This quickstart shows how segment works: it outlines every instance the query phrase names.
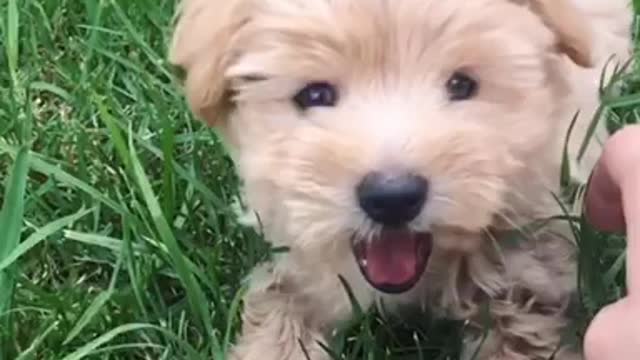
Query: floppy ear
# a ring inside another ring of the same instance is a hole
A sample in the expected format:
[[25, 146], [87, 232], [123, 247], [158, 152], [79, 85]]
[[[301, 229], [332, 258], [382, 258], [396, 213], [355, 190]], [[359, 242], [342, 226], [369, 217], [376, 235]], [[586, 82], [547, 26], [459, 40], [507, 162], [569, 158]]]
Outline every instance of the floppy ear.
[[169, 53], [169, 61], [183, 70], [185, 74], [184, 84], [187, 100], [194, 114], [211, 125], [217, 125], [226, 115], [230, 109], [229, 96], [229, 85], [225, 78], [225, 72], [231, 60], [230, 48], [234, 35], [240, 28], [245, 20], [238, 12], [239, 4], [244, 0], [182, 0], [177, 12], [177, 20]]
[[553, 31], [556, 36], [557, 42], [557, 47], [559, 51], [566, 54], [573, 62], [583, 67], [590, 67], [594, 66], [593, 53], [593, 39], [592, 30], [589, 25], [589, 21], [579, 8], [574, 5], [572, 0], [528, 0], [526, 2], [532, 11], [539, 16], [549, 29]]

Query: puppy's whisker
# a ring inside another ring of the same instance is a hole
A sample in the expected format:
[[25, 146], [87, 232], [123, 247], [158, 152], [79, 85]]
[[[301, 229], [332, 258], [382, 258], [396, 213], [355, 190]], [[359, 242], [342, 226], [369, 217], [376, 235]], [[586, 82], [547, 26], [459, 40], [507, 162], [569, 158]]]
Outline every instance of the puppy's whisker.
[[370, 221], [364, 220], [361, 226], [356, 229], [355, 235], [358, 241], [365, 241], [369, 242], [378, 237], [382, 230], [381, 226], [374, 224]]
[[495, 216], [499, 218], [505, 222], [509, 227], [509, 231], [510, 230], [524, 231], [524, 225], [519, 224], [516, 220], [513, 219], [513, 217], [505, 212], [500, 211], [495, 213]]
[[434, 195], [431, 200], [433, 203], [451, 206], [452, 207], [459, 206], [459, 203], [452, 198], [448, 196], [440, 195]]

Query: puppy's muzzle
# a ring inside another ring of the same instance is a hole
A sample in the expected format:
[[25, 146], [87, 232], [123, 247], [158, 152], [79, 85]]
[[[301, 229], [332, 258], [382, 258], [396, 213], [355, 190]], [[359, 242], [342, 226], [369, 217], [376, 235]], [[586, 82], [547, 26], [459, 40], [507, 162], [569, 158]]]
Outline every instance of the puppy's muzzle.
[[379, 291], [394, 294], [406, 292], [415, 286], [423, 274], [432, 250], [432, 235], [427, 232], [415, 232], [407, 226], [422, 212], [428, 197], [429, 183], [424, 177], [411, 174], [399, 174], [375, 172], [367, 175], [357, 187], [356, 192], [360, 207], [372, 221], [383, 227], [370, 238], [362, 238], [355, 234], [353, 240], [353, 252], [363, 275], [370, 284]]

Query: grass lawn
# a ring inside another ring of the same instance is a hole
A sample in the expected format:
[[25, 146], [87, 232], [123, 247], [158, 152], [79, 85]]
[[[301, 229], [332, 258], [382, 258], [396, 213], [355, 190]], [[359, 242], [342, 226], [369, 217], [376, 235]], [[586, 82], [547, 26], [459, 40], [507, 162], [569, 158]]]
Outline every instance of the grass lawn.
[[[269, 254], [258, 233], [239, 225], [228, 207], [237, 200], [237, 181], [230, 163], [213, 131], [196, 122], [186, 107], [175, 76], [165, 58], [175, 0], [1, 0], [0, 5], [0, 261], [0, 360], [145, 359], [220, 359], [236, 335], [244, 275]], [[331, 347], [347, 359], [399, 359], [404, 358], [455, 359], [462, 324], [423, 321], [420, 327], [388, 325], [374, 315], [368, 315], [338, 335]], [[595, 233], [577, 219], [576, 230], [581, 234], [581, 307], [570, 333], [579, 336], [595, 311], [624, 293], [624, 239]], [[615, 127], [640, 118], [640, 87], [635, 85], [639, 71], [619, 80], [625, 90], [622, 94], [603, 93], [603, 118]]]

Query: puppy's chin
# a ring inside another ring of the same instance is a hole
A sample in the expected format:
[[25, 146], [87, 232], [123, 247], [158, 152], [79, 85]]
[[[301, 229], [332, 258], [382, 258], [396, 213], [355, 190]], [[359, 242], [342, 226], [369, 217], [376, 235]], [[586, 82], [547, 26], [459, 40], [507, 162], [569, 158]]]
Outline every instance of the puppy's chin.
[[352, 250], [361, 272], [370, 285], [379, 291], [389, 294], [400, 294], [411, 290], [420, 280], [427, 266], [433, 247], [433, 238], [431, 233], [420, 233], [401, 228], [402, 229], [383, 229], [370, 238], [364, 239], [355, 234], [352, 240]]

